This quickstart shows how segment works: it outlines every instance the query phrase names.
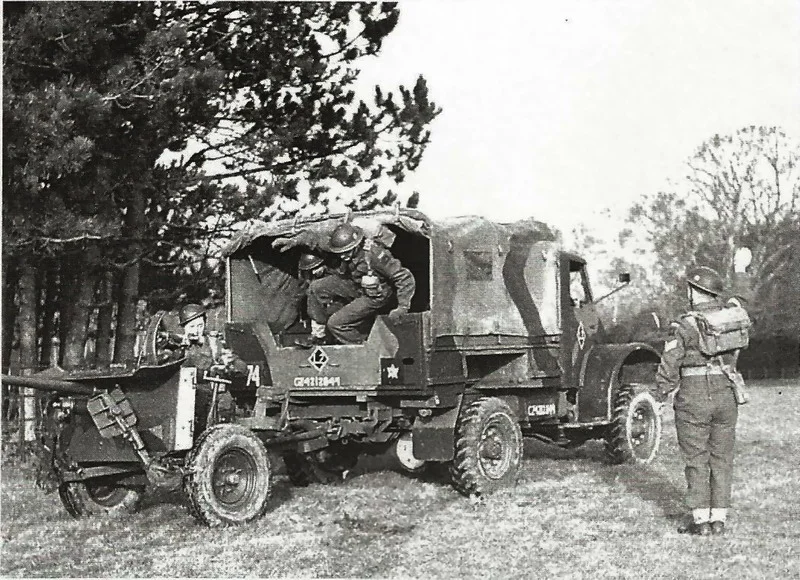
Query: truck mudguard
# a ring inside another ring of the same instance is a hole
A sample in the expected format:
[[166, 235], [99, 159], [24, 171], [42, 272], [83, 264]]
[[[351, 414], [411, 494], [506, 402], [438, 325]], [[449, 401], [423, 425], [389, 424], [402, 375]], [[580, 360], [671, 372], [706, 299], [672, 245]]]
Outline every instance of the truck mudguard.
[[462, 404], [463, 395], [458, 394], [456, 406], [445, 411], [433, 414], [427, 417], [421, 416], [417, 417], [412, 428], [413, 453], [416, 459], [428, 461], [450, 461], [454, 458], [455, 436], [455, 430]]
[[654, 383], [655, 369], [660, 360], [660, 356], [654, 348], [645, 343], [628, 343], [624, 344], [606, 344], [596, 345], [586, 353], [580, 372], [579, 381], [578, 421], [583, 423], [610, 420], [613, 393], [621, 381], [639, 383]]

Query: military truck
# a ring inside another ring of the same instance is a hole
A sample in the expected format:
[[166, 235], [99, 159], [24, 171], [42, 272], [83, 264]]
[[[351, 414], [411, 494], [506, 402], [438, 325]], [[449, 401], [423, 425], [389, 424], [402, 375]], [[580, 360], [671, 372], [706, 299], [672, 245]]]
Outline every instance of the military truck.
[[[75, 516], [101, 511], [134, 511], [145, 485], [179, 473], [194, 515], [208, 525], [236, 525], [259, 518], [267, 509], [277, 461], [283, 461], [291, 483], [300, 485], [340, 478], [365, 454], [391, 451], [403, 467], [413, 472], [435, 463], [447, 465], [453, 486], [464, 495], [485, 495], [514, 481], [519, 472], [524, 436], [569, 448], [599, 438], [610, 461], [648, 463], [656, 456], [661, 436], [661, 420], [654, 387], [658, 353], [644, 343], [607, 344], [583, 258], [562, 250], [550, 228], [533, 220], [501, 225], [475, 216], [434, 221], [417, 210], [393, 209], [292, 220], [246, 222], [224, 252], [227, 265], [225, 342], [247, 365], [247, 374], [227, 381], [210, 377], [216, 393], [227, 390], [237, 404], [225, 413], [196, 406], [197, 369], [159, 360], [157, 321], [145, 341], [145, 356], [133, 369], [63, 374], [54, 382], [80, 387], [81, 393], [57, 394], [51, 406], [57, 437], [54, 467], [65, 507]], [[305, 291], [297, 266], [300, 254], [310, 248], [325, 251], [330, 232], [345, 220], [359, 226], [390, 250], [416, 278], [416, 290], [409, 313], [396, 322], [378, 314], [361, 345], [323, 344], [309, 350], [296, 345], [311, 329], [304, 307]]]

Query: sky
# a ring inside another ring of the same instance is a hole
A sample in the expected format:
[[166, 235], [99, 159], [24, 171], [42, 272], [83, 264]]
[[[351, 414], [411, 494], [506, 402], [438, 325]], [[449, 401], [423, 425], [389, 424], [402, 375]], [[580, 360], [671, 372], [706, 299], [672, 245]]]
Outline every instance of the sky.
[[406, 191], [420, 191], [420, 208], [434, 217], [475, 214], [503, 222], [532, 216], [567, 231], [579, 223], [597, 224], [600, 210], [608, 207], [620, 218], [631, 202], [668, 186], [668, 180], [681, 177], [683, 163], [705, 139], [751, 125], [778, 125], [790, 136], [800, 136], [800, 0], [703, 0], [534, 1], [406, 0], [400, 3], [401, 18], [378, 56], [364, 62], [360, 82], [366, 87], [412, 86], [420, 73], [427, 79], [431, 98], [444, 110], [432, 124], [431, 142], [417, 171], [407, 179]]

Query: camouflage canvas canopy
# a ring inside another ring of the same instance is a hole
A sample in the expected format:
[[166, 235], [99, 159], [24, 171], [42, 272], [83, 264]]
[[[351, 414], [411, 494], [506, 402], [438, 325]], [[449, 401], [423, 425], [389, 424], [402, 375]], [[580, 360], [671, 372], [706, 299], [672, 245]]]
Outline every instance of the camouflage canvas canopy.
[[[393, 209], [269, 222], [253, 220], [246, 222], [224, 251], [229, 258], [228, 314], [231, 321], [267, 320], [275, 333], [285, 329], [295, 320], [303, 296], [296, 265], [300, 252], [308, 248], [326, 251], [330, 232], [346, 220], [363, 228], [366, 234], [381, 241], [415, 276], [417, 289], [411, 311], [430, 311], [431, 333], [435, 336], [472, 335], [506, 335], [525, 336], [557, 333], [560, 321], [553, 315], [549, 318], [536, 306], [557, 299], [558, 278], [556, 261], [548, 250], [557, 235], [545, 225], [532, 219], [503, 224], [473, 216], [432, 220], [417, 210]], [[283, 253], [272, 245], [283, 245]]]

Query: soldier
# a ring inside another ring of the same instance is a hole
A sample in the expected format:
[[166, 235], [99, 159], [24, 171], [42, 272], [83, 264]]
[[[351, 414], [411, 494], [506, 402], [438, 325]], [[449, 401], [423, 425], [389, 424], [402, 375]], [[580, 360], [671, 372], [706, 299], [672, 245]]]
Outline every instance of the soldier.
[[211, 334], [206, 332], [206, 311], [200, 304], [190, 303], [181, 308], [179, 315], [179, 321], [183, 330], [181, 343], [187, 366], [195, 366], [201, 374], [205, 371], [215, 369], [240, 372], [246, 372], [246, 366], [233, 352], [226, 348], [219, 348], [215, 341], [219, 340], [217, 333]]
[[[333, 274], [311, 282], [308, 293], [308, 308], [310, 317], [317, 322], [326, 325], [329, 332], [338, 341], [345, 344], [361, 343], [366, 337], [366, 326], [376, 315], [396, 302], [396, 307], [389, 312], [390, 319], [395, 322], [408, 311], [415, 291], [415, 280], [410, 271], [402, 266], [384, 245], [374, 239], [366, 239], [363, 230], [350, 224], [342, 224], [332, 232], [329, 244], [330, 250], [342, 260], [341, 274]], [[346, 304], [328, 316], [325, 305], [335, 301], [341, 301]]]
[[[301, 337], [294, 342], [298, 345], [307, 348], [317, 344], [324, 344], [326, 340], [326, 326], [325, 321], [335, 312], [359, 296], [358, 288], [354, 283], [342, 277], [340, 271], [332, 261], [318, 253], [306, 252], [301, 255], [298, 264], [299, 276], [302, 282], [302, 290], [309, 298], [306, 309], [311, 319], [311, 338]], [[314, 307], [308, 307], [311, 299], [308, 290], [311, 283], [327, 277], [333, 277], [318, 295]], [[312, 308], [316, 309], [316, 319], [310, 315]]]
[[[696, 535], [723, 535], [730, 501], [735, 434], [738, 410], [741, 376], [735, 369], [739, 348], [746, 346], [749, 319], [742, 307], [750, 293], [750, 280], [746, 270], [752, 258], [748, 248], [739, 248], [734, 259], [734, 295], [726, 302], [722, 300], [723, 284], [721, 277], [711, 268], [702, 267], [691, 269], [687, 276], [688, 296], [692, 311], [683, 316], [673, 328], [673, 335], [666, 341], [657, 374], [657, 385], [665, 400], [669, 394], [674, 394], [675, 423], [679, 447], [684, 461], [687, 484], [686, 505], [691, 511], [691, 520], [679, 527], [678, 532]], [[736, 337], [724, 345], [714, 343], [721, 335], [710, 336], [707, 321], [721, 316], [726, 318], [728, 330]]]
[[[206, 421], [213, 396], [213, 387], [204, 378], [207, 372], [220, 376], [226, 376], [234, 374], [247, 374], [247, 365], [228, 348], [221, 348], [213, 342], [219, 340], [217, 336], [206, 333], [206, 310], [198, 304], [190, 303], [181, 308], [179, 315], [179, 321], [183, 329], [181, 344], [186, 361], [184, 365], [197, 367], [198, 419], [201, 425], [206, 425]], [[224, 416], [232, 414], [235, 408], [235, 403], [230, 393], [225, 391], [218, 394], [216, 409], [212, 410], [214, 417], [218, 414]]]

